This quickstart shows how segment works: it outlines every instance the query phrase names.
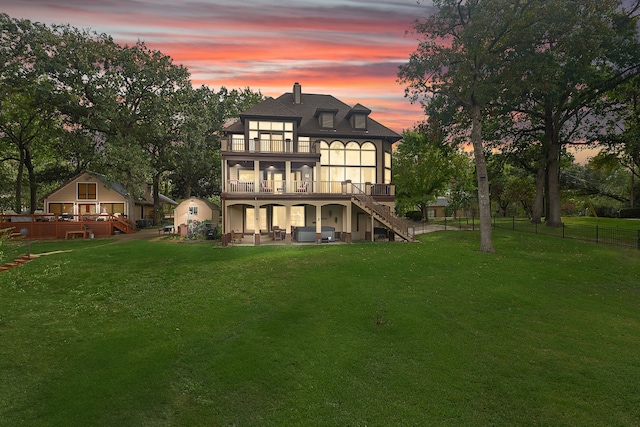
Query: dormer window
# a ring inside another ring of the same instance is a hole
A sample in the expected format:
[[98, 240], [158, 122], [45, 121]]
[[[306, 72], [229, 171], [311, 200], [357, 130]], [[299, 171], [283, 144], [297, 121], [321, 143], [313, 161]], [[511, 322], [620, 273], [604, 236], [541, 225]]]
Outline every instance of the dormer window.
[[352, 129], [357, 130], [367, 130], [367, 117], [372, 111], [365, 107], [360, 104], [356, 104], [347, 114], [346, 118], [348, 119], [351, 125]]
[[320, 126], [324, 128], [333, 128], [334, 126], [334, 115], [328, 112], [325, 112], [320, 114]]
[[365, 130], [366, 130], [367, 126], [366, 125], [366, 115], [362, 114], [354, 114], [351, 118], [351, 125], [354, 129]]
[[335, 117], [338, 111], [337, 109], [318, 108], [314, 115], [318, 120], [319, 127], [326, 129], [335, 129]]

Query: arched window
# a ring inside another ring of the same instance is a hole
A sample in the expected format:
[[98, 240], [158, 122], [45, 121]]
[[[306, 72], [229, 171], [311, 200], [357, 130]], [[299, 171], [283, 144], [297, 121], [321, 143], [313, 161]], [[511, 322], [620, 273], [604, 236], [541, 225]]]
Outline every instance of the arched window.
[[345, 165], [350, 166], [360, 166], [361, 162], [360, 155], [360, 145], [353, 141], [346, 143], [345, 151], [346, 157], [345, 161]]
[[361, 150], [362, 156], [361, 164], [364, 166], [376, 166], [376, 149], [374, 144], [370, 142], [365, 142], [362, 146]]
[[335, 141], [331, 143], [330, 147], [329, 164], [334, 165], [345, 165], [345, 153], [344, 155], [345, 149], [344, 144], [340, 141]]

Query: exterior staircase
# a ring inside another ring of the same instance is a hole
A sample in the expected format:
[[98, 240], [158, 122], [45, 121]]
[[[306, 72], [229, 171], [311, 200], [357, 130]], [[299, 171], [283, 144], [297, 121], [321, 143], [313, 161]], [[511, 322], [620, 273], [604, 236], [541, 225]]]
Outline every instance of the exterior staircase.
[[389, 207], [376, 202], [372, 196], [366, 194], [355, 185], [353, 187], [352, 202], [358, 206], [389, 229], [399, 236], [407, 241], [411, 242], [415, 241], [413, 229], [410, 225], [408, 221], [398, 217]]
[[14, 267], [16, 267], [25, 263], [31, 260], [32, 259], [37, 257], [37, 255], [36, 255], [30, 254], [32, 255], [23, 255], [18, 257], [13, 260], [15, 261], [5, 263], [5, 264], [0, 266], [0, 271], [4, 271]]
[[134, 222], [127, 218], [122, 216], [112, 216], [112, 220], [113, 228], [119, 230], [119, 231], [127, 234], [131, 234], [136, 232], [136, 226]]

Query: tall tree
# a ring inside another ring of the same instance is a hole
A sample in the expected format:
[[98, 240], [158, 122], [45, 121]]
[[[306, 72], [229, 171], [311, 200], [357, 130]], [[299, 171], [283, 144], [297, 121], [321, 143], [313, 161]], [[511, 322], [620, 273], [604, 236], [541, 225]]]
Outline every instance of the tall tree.
[[[540, 167], [545, 173], [538, 176], [538, 194], [545, 188], [547, 193], [546, 223], [550, 226], [561, 226], [560, 177], [560, 157], [567, 144], [583, 144], [593, 139], [592, 126], [599, 113], [607, 114], [611, 107], [605, 94], [639, 73], [640, 67], [640, 52], [637, 36], [637, 23], [638, 1], [634, 0], [631, 8], [624, 9], [622, 0], [548, 0], [535, 2], [533, 10], [538, 18], [521, 34], [522, 42], [516, 46], [514, 58], [505, 74], [508, 90], [504, 92], [502, 100], [514, 114], [514, 126], [542, 132]], [[534, 211], [534, 221], [539, 222], [540, 209], [537, 203], [538, 209]], [[546, 186], [540, 183], [544, 178]]]
[[184, 138], [179, 148], [178, 159], [178, 166], [172, 177], [175, 184], [175, 197], [182, 198], [187, 198], [195, 195], [208, 198], [220, 193], [221, 184], [220, 180], [221, 176], [220, 143], [219, 136], [225, 124], [229, 119], [238, 117], [240, 112], [262, 101], [264, 96], [259, 92], [254, 92], [247, 88], [240, 90], [235, 89], [230, 91], [224, 87], [216, 92], [205, 86], [192, 90], [185, 115], [184, 131]]
[[25, 20], [13, 19], [2, 13], [0, 20], [2, 31], [0, 42], [0, 138], [2, 142], [0, 146], [0, 158], [4, 161], [15, 161], [17, 165], [14, 206], [16, 211], [21, 211], [23, 205], [22, 186], [25, 181], [24, 176], [25, 168], [29, 187], [29, 210], [32, 214], [37, 208], [38, 183], [36, 178], [37, 154], [46, 153], [51, 134], [58, 126], [59, 120], [53, 99], [56, 95], [55, 88], [47, 77], [46, 72], [52, 51], [53, 36], [46, 26]]
[[629, 203], [631, 207], [638, 205], [638, 199], [636, 195], [640, 181], [640, 75], [625, 83], [612, 92], [611, 97], [618, 106], [612, 110], [612, 116], [607, 129], [607, 134], [600, 139], [602, 150], [599, 157], [601, 163], [613, 161], [617, 162], [624, 167], [629, 170], [630, 184]]
[[422, 213], [423, 219], [428, 219], [427, 207], [439, 196], [444, 196], [450, 188], [452, 183], [463, 181], [468, 168], [467, 156], [459, 152], [456, 147], [445, 144], [436, 132], [405, 131], [401, 142], [393, 155], [394, 171], [394, 182], [396, 186], [396, 198], [399, 209], [413, 209], [417, 206]]
[[123, 47], [116, 44], [108, 37], [79, 31], [73, 28], [68, 27], [61, 29], [65, 42], [60, 48], [61, 52], [56, 78], [66, 86], [73, 95], [66, 109], [72, 122], [100, 142], [101, 168], [110, 180], [122, 183], [128, 191], [130, 217], [135, 217], [135, 201], [145, 192], [147, 183], [152, 181], [156, 215], [160, 215], [159, 200], [159, 177], [165, 172], [174, 168], [174, 147], [181, 138], [179, 132], [183, 114], [183, 99], [180, 94], [190, 88], [189, 73], [184, 67], [174, 65], [170, 57], [150, 49], [143, 43]]
[[470, 138], [473, 148], [477, 178], [481, 239], [480, 250], [484, 252], [494, 252], [491, 230], [491, 209], [489, 193], [489, 181], [482, 137], [483, 118], [500, 93], [501, 75], [505, 64], [518, 41], [513, 35], [518, 27], [530, 17], [527, 13], [533, 1], [503, 0], [486, 1], [478, 0], [433, 0], [437, 12], [425, 20], [416, 22], [415, 31], [425, 37], [411, 57], [408, 64], [400, 67], [399, 76], [401, 82], [408, 84], [407, 93], [413, 100], [421, 100], [427, 107], [427, 113], [437, 114], [433, 107], [445, 104], [458, 109], [471, 124]]

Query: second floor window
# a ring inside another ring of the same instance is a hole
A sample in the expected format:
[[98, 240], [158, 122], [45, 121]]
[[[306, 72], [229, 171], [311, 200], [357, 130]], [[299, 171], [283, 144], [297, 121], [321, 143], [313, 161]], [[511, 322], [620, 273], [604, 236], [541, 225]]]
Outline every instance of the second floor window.
[[77, 200], [97, 200], [97, 187], [96, 183], [78, 183]]

